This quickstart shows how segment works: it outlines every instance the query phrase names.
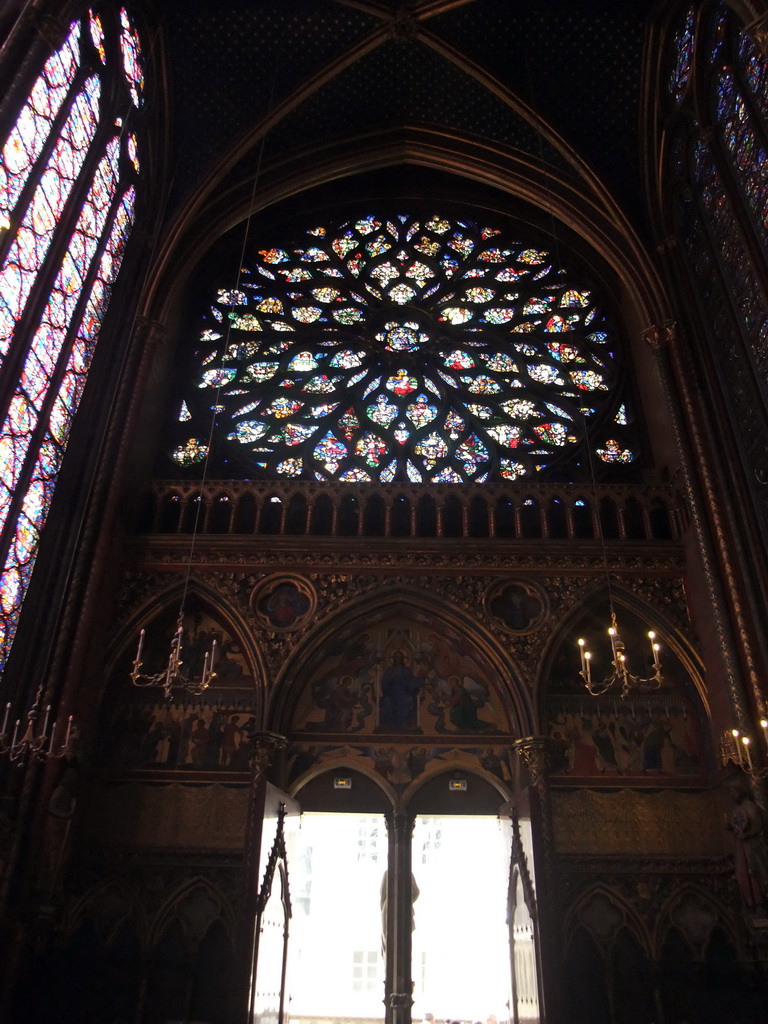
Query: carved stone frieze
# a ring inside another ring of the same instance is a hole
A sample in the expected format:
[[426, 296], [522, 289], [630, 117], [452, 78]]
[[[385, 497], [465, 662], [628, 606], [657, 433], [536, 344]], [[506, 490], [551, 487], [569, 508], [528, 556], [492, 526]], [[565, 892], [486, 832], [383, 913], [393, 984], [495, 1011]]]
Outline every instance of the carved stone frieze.
[[612, 792], [596, 789], [579, 788], [570, 790], [554, 790], [551, 795], [555, 828], [555, 842], [558, 853], [588, 856], [600, 855], [631, 856], [640, 848], [649, 855], [668, 858], [723, 857], [727, 852], [725, 832], [714, 796], [707, 791], [621, 789]]
[[[497, 574], [462, 572], [426, 574], [411, 564], [407, 573], [384, 575], [357, 567], [357, 571], [324, 573], [315, 569], [303, 575], [317, 598], [308, 614], [289, 632], [265, 629], [264, 620], [255, 613], [250, 596], [270, 573], [213, 571], [207, 565], [190, 576], [208, 593], [219, 593], [249, 626], [263, 654], [272, 681], [277, 676], [290, 654], [304, 642], [307, 635], [330, 615], [379, 590], [384, 585], [444, 598], [447, 606], [462, 610], [496, 639], [531, 684], [537, 679], [540, 662], [555, 629], [568, 613], [583, 603], [585, 594], [604, 586], [604, 564], [596, 556], [589, 558], [592, 573], [546, 575], [538, 559], [538, 572], [530, 578], [546, 603], [531, 632], [513, 633], [488, 610], [487, 594], [506, 579], [525, 580], [525, 567], [516, 562], [513, 569], [499, 567]], [[620, 576], [625, 587], [684, 634], [687, 629], [687, 608], [680, 576], [658, 575], [653, 574], [661, 568], [655, 559], [650, 576], [649, 567], [642, 558], [637, 565], [609, 561], [609, 572]], [[168, 575], [158, 570], [151, 572], [132, 571], [126, 578], [117, 621], [126, 621], [168, 588]]]
[[667, 916], [670, 924], [691, 929], [711, 928], [716, 921], [727, 922], [732, 933], [740, 930], [740, 920], [736, 908], [733, 881], [715, 864], [706, 865], [701, 862], [680, 862], [675, 871], [669, 862], [666, 871], [644, 870], [642, 861], [635, 860], [633, 870], [623, 870], [626, 865], [603, 865], [599, 871], [596, 865], [582, 876], [559, 874], [559, 912], [563, 920], [575, 912], [584, 924], [584, 914], [578, 915], [579, 908], [587, 908], [597, 893], [618, 908], [632, 907], [633, 917], [647, 926], [647, 934], [665, 935], [666, 928], [658, 928], [658, 922]]
[[[166, 566], [232, 567], [258, 567], [266, 574], [279, 570], [310, 571], [381, 571], [426, 570], [455, 572], [459, 565], [465, 572], [514, 572], [517, 576], [523, 571], [605, 572], [605, 563], [599, 546], [589, 550], [560, 547], [553, 544], [553, 550], [533, 553], [515, 549], [514, 554], [501, 545], [497, 550], [448, 550], [445, 546], [432, 549], [415, 549], [407, 546], [394, 550], [390, 547], [372, 551], [370, 545], [347, 544], [333, 550], [318, 551], [309, 537], [302, 544], [254, 546], [253, 542], [218, 550], [208, 538], [200, 538], [190, 558], [189, 548], [149, 541], [136, 546], [134, 564], [139, 568], [157, 570]], [[680, 573], [684, 565], [683, 551], [676, 545], [659, 546], [654, 550], [647, 548], [635, 551], [608, 552], [609, 571], [625, 577], [644, 572], [654, 572], [659, 574]]]

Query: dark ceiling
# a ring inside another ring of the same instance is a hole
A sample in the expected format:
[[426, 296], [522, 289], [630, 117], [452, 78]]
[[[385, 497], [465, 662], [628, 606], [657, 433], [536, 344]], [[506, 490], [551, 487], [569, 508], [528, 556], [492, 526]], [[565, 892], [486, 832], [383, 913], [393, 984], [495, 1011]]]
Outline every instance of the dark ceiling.
[[[535, 165], [575, 177], [575, 170], [514, 106], [519, 98], [540, 115], [596, 173], [641, 234], [638, 125], [641, 64], [651, 0], [414, 0], [410, 3], [360, 0], [163, 0], [160, 10], [165, 23], [173, 107], [172, 142], [174, 181], [169, 214], [175, 212], [246, 133], [254, 133], [249, 148], [231, 159], [226, 173], [241, 177], [262, 158], [265, 166], [315, 144], [373, 132], [416, 126], [473, 139], [505, 151], [524, 151]], [[282, 114], [267, 133], [262, 147], [258, 130], [263, 119], [274, 110]]]

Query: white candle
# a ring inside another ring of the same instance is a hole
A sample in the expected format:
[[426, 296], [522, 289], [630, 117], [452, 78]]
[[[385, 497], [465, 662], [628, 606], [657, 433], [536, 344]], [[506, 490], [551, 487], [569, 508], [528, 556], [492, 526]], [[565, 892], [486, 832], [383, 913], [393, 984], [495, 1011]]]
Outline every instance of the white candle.
[[69, 743], [73, 720], [73, 715], [69, 715], [68, 719], [68, 723], [66, 735], [64, 745], [64, 747], [68, 747]]
[[10, 711], [11, 707], [11, 701], [6, 704], [5, 712], [2, 729], [2, 735], [5, 736], [7, 731], [7, 725]]
[[615, 628], [612, 626], [608, 628], [608, 632], [610, 639], [613, 657], [615, 663], [617, 659], [616, 654], [616, 645], [615, 640], [617, 632]]
[[49, 704], [46, 708], [45, 717], [41, 734], [43, 738], [47, 733], [48, 724], [51, 710], [51, 705]]
[[136, 653], [135, 664], [137, 668], [141, 663], [141, 658], [145, 637], [145, 631], [143, 628], [140, 632], [137, 652]]
[[585, 641], [582, 637], [578, 641], [581, 664], [581, 670], [583, 674], [586, 670], [585, 659], [585, 653], [584, 649], [585, 645]]
[[651, 645], [654, 667], [658, 668], [660, 665], [659, 653], [660, 647], [655, 641], [655, 637], [656, 635], [654, 631], [649, 631], [648, 636], [651, 641]]
[[753, 768], [750, 749], [750, 739], [746, 736], [742, 736], [742, 744], [746, 755], [747, 765], [750, 770]]
[[740, 735], [738, 729], [732, 729], [731, 732], [733, 739], [734, 746], [737, 759], [739, 765], [743, 765], [743, 759], [742, 755], [741, 746], [738, 740]]

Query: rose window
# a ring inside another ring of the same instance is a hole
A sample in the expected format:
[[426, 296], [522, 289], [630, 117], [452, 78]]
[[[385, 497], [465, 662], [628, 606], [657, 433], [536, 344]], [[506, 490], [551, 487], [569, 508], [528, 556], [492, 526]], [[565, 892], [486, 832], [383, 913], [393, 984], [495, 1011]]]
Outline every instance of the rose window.
[[566, 461], [578, 462], [587, 436], [598, 460], [623, 464], [636, 458], [626, 406], [618, 388], [619, 362], [616, 340], [591, 289], [571, 280], [547, 252], [504, 236], [500, 231], [437, 217], [370, 217], [308, 232], [309, 241], [291, 248], [261, 249], [244, 269], [236, 288], [222, 291], [204, 318], [198, 349], [198, 373], [181, 407], [173, 457], [179, 466], [191, 468], [205, 460], [209, 434], [217, 455], [251, 475], [349, 481], [474, 482], [538, 475]]

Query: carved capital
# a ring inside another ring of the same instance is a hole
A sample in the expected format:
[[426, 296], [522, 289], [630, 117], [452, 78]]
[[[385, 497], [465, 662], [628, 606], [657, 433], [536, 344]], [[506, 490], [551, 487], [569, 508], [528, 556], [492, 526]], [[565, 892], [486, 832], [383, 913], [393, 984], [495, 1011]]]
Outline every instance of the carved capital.
[[549, 741], [544, 737], [528, 737], [515, 741], [513, 748], [521, 757], [530, 777], [531, 784], [539, 790], [546, 786], [546, 774], [550, 767], [549, 748]]
[[643, 331], [643, 338], [655, 352], [665, 347], [676, 343], [679, 337], [677, 323], [674, 321], [668, 321], [663, 324], [650, 326]]
[[253, 759], [254, 775], [264, 774], [271, 765], [277, 753], [286, 747], [287, 738], [279, 734], [265, 731], [253, 734], [252, 738], [254, 751]]
[[166, 325], [158, 321], [148, 317], [138, 316], [135, 323], [135, 333], [137, 338], [144, 343], [154, 346], [168, 334], [168, 329]]
[[391, 810], [385, 813], [385, 823], [388, 835], [392, 837], [402, 836], [408, 839], [412, 837], [416, 818], [414, 814], [395, 811]]
[[389, 1004], [392, 1009], [410, 1009], [413, 1004], [412, 996], [408, 993], [392, 992], [389, 996]]

